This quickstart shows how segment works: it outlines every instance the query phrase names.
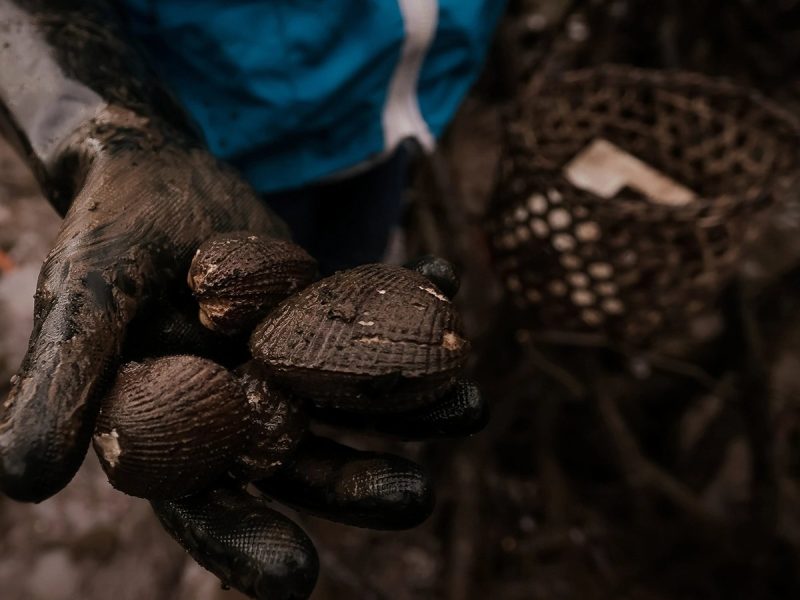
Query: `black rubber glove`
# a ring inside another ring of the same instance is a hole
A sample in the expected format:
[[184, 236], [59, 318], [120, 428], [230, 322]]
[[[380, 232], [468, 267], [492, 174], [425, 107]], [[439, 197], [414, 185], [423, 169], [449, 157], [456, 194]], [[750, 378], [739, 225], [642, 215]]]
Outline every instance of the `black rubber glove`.
[[[285, 517], [266, 507], [264, 500], [251, 495], [243, 488], [246, 482], [229, 479], [213, 489], [185, 499], [153, 502], [154, 509], [167, 530], [186, 548], [197, 561], [217, 575], [224, 583], [262, 600], [308, 599], [316, 581], [319, 565], [314, 545], [305, 533]], [[300, 511], [349, 525], [387, 530], [415, 527], [429, 516], [434, 504], [432, 483], [419, 465], [395, 455], [357, 450], [306, 432], [302, 427], [296, 435], [304, 437], [290, 462], [269, 478], [254, 482], [255, 487], [265, 495]], [[488, 416], [487, 408], [475, 385], [460, 380], [445, 397], [411, 412], [381, 416], [314, 407], [313, 399], [305, 405], [313, 418], [344, 427], [408, 439], [426, 439], [464, 436], [481, 430]], [[459, 285], [450, 265], [439, 259], [429, 257], [413, 265], [441, 289], [454, 293]], [[291, 429], [281, 427], [282, 439], [294, 434]], [[250, 376], [255, 378], [260, 371], [250, 369]]]
[[[224, 583], [260, 600], [301, 600], [309, 597], [317, 579], [319, 562], [313, 543], [301, 529], [284, 516], [269, 508], [264, 500], [250, 494], [238, 483], [231, 481], [186, 499], [153, 502], [154, 509], [165, 528], [199, 563], [219, 577]], [[425, 471], [413, 462], [390, 454], [359, 451], [310, 434], [301, 445], [293, 462], [268, 479], [254, 483], [256, 488], [268, 496], [302, 512], [349, 525], [384, 530], [404, 529], [416, 526], [429, 516], [434, 504], [433, 488]], [[453, 417], [451, 424], [444, 416], [433, 416], [434, 411], [427, 411], [428, 419], [437, 422], [439, 431], [448, 430], [448, 435], [464, 435], [479, 430], [486, 421], [486, 408], [473, 386], [463, 384], [440, 404], [451, 407], [445, 411]], [[464, 394], [471, 402], [463, 403]], [[418, 437], [411, 426], [412, 436]]]
[[190, 259], [200, 243], [215, 233], [244, 229], [279, 236], [287, 235], [280, 221], [268, 213], [250, 187], [212, 157], [182, 118], [180, 111], [124, 43], [115, 14], [96, 2], [0, 2], [0, 94], [4, 129], [24, 151], [54, 205], [65, 213], [64, 225], [41, 271], [35, 302], [35, 327], [27, 354], [6, 402], [0, 406], [0, 491], [17, 500], [42, 501], [67, 485], [83, 460], [93, 428], [99, 394], [116, 366], [130, 322], [164, 291], [183, 289]]

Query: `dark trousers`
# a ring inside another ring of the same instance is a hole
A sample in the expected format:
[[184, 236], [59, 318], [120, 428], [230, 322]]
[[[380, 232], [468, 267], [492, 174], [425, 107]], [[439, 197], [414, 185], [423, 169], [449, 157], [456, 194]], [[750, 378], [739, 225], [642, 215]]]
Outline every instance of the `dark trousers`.
[[361, 264], [380, 261], [386, 250], [390, 231], [401, 221], [403, 194], [407, 183], [409, 158], [407, 150], [401, 148], [389, 159], [362, 173], [340, 180], [291, 191], [268, 194], [264, 198], [267, 203], [290, 226], [294, 241], [302, 246], [318, 260], [322, 276]]

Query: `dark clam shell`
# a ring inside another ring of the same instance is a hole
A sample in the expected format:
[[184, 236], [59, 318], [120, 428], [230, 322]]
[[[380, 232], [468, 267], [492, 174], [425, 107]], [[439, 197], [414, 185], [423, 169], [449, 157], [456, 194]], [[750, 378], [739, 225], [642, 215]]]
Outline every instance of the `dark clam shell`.
[[253, 355], [266, 369], [271, 377], [301, 395], [330, 406], [367, 412], [397, 412], [419, 407], [448, 390], [466, 359], [470, 344], [464, 339], [462, 322], [449, 299], [421, 274], [400, 267], [376, 264], [362, 266], [319, 281], [285, 301], [260, 324], [251, 337], [250, 348]]
[[247, 481], [252, 481], [268, 477], [284, 465], [294, 453], [308, 430], [308, 415], [299, 403], [290, 399], [284, 393], [268, 383], [261, 367], [253, 360], [236, 371], [247, 397], [251, 424], [249, 444], [239, 456], [233, 469], [234, 475]]
[[181, 497], [204, 488], [225, 472], [247, 442], [249, 434], [248, 403], [241, 385], [229, 371], [211, 361], [191, 356], [171, 356], [138, 363], [128, 363], [120, 369], [114, 384], [103, 402], [93, 438], [94, 447], [105, 471], [114, 487], [130, 495], [151, 499], [165, 499]]
[[188, 277], [188, 282], [200, 305], [200, 320], [207, 327], [213, 330], [232, 334], [251, 330], [265, 314], [286, 298], [313, 281], [317, 273], [317, 263], [300, 247], [290, 242], [244, 232], [236, 232], [213, 237], [200, 246], [192, 262]]

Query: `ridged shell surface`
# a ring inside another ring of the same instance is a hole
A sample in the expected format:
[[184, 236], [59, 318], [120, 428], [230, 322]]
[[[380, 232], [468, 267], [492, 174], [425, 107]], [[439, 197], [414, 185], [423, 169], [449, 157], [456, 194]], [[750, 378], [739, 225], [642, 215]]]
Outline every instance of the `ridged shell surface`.
[[446, 391], [465, 362], [469, 346], [464, 337], [461, 319], [448, 298], [427, 279], [418, 273], [399, 267], [379, 264], [363, 266], [336, 274], [318, 282], [285, 301], [262, 322], [252, 335], [250, 346], [253, 356], [265, 366], [271, 376], [300, 394], [322, 404], [367, 412], [391, 412], [407, 410], [423, 405]]
[[316, 262], [300, 247], [290, 242], [244, 232], [217, 235], [200, 246], [190, 267], [188, 282], [200, 305], [200, 318], [202, 323], [211, 329], [225, 333], [235, 333], [252, 329], [265, 314], [286, 298], [314, 280], [317, 272]]
[[113, 486], [130, 495], [151, 499], [178, 498], [195, 492], [210, 484], [228, 468], [247, 442], [249, 434], [248, 405], [242, 386], [229, 371], [211, 361], [191, 356], [173, 356], [128, 364], [122, 367], [112, 388], [103, 402], [93, 438], [94, 446], [103, 467]]

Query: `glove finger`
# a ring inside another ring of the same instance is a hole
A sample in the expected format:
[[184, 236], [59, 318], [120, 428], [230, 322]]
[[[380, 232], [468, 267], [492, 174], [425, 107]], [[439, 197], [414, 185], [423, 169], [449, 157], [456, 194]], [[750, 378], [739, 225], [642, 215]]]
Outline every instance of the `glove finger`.
[[227, 336], [216, 333], [203, 326], [198, 319], [196, 304], [193, 300], [181, 303], [163, 299], [153, 304], [153, 309], [136, 317], [129, 327], [124, 346], [123, 355], [126, 361], [133, 361], [164, 356], [188, 354], [204, 357], [230, 368], [240, 365], [249, 359], [246, 336]]
[[394, 436], [409, 440], [464, 437], [477, 433], [485, 427], [489, 418], [489, 407], [476, 385], [470, 381], [460, 380], [445, 396], [432, 405], [411, 412], [394, 415], [368, 415], [343, 411], [320, 406], [313, 406], [312, 418], [342, 427], [372, 431], [379, 434]]
[[333, 521], [355, 526], [386, 530], [406, 529], [418, 525], [431, 514], [434, 503], [432, 487], [427, 475], [419, 465], [394, 455], [359, 451], [324, 438], [309, 436], [298, 449], [294, 463], [269, 478], [253, 483], [257, 488], [266, 494], [299, 510]]
[[416, 271], [424, 276], [430, 281], [444, 294], [450, 299], [454, 298], [460, 287], [460, 280], [455, 268], [450, 262], [442, 258], [431, 255], [427, 255], [406, 263], [405, 267], [412, 270]]
[[308, 598], [314, 589], [319, 569], [318, 557], [312, 542], [301, 528], [284, 516], [265, 506], [264, 502], [239, 489], [220, 487], [180, 500], [152, 502], [152, 506], [163, 526], [189, 553], [202, 566], [221, 579], [223, 583], [260, 600], [302, 600]]
[[101, 272], [87, 269], [78, 261], [56, 259], [49, 262], [42, 271], [36, 298], [35, 325], [28, 351], [19, 372], [12, 380], [14, 384], [5, 403], [0, 408], [0, 490], [16, 500], [41, 501], [56, 493], [68, 483], [79, 468], [88, 446], [104, 385], [119, 354], [126, 320], [118, 308], [118, 299], [124, 296]]

